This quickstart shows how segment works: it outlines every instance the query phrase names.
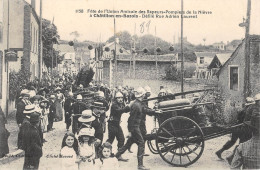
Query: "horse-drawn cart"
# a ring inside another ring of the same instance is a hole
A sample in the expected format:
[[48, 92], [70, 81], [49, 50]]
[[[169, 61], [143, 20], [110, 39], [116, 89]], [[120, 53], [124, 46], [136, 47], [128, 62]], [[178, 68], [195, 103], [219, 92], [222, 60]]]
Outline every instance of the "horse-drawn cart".
[[[205, 145], [205, 140], [207, 140], [221, 136], [231, 133], [232, 129], [236, 128], [241, 125], [230, 126], [228, 127], [218, 126], [214, 124], [209, 124], [202, 121], [205, 117], [205, 106], [214, 105], [214, 102], [206, 102], [204, 98], [212, 90], [196, 90], [172, 95], [148, 99], [149, 100], [154, 100], [171, 97], [175, 99], [161, 102], [158, 104], [158, 108], [164, 112], [156, 115], [156, 120], [159, 125], [159, 129], [155, 127], [151, 134], [147, 134], [145, 138], [148, 142], [148, 146], [151, 152], [155, 154], [159, 154], [163, 160], [170, 164], [174, 166], [182, 167], [186, 167], [196, 162], [201, 156], [203, 152]], [[195, 101], [191, 102], [187, 99], [182, 97], [189, 94], [203, 92], [203, 93], [199, 99], [198, 97]], [[183, 98], [177, 99], [178, 96]]]

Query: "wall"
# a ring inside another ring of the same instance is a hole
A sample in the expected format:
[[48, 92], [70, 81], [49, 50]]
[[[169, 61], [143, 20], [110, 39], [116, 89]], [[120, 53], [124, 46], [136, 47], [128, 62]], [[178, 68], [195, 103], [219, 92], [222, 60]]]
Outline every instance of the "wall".
[[260, 43], [258, 39], [258, 42], [252, 42], [250, 45], [250, 50], [251, 54], [250, 59], [250, 72], [251, 76], [250, 81], [252, 93], [251, 96], [255, 96], [256, 94], [260, 93], [260, 52], [259, 51], [260, 47]]
[[[237, 110], [238, 110], [242, 108], [243, 98], [244, 76], [244, 70], [245, 64], [244, 53], [245, 43], [243, 42], [244, 43], [240, 46], [238, 48], [233, 54], [231, 57], [231, 59], [227, 61], [227, 62], [221, 70], [219, 77], [219, 81], [218, 84], [220, 91], [220, 95], [222, 99], [222, 104], [221, 111], [226, 114], [224, 114], [224, 115], [226, 122], [231, 122], [235, 120], [237, 115]], [[234, 65], [239, 67], [238, 73], [239, 75], [238, 86], [239, 86], [237, 91], [231, 90], [230, 91], [229, 80], [230, 76], [229, 75], [229, 66]], [[235, 57], [232, 56], [235, 55]]]
[[[151, 80], [155, 80], [157, 79], [156, 74], [156, 66], [155, 61], [136, 61], [135, 68], [135, 77], [134, 75], [133, 62], [131, 62], [131, 68], [130, 66], [130, 62], [128, 61], [118, 61], [118, 71], [117, 76], [114, 71], [114, 77], [116, 77], [117, 86], [118, 85], [123, 85], [123, 81], [126, 79], [140, 79]], [[165, 75], [165, 71], [166, 67], [170, 66], [170, 62], [158, 62], [158, 79], [162, 79]], [[109, 84], [109, 61], [105, 60], [104, 62], [103, 71], [103, 83]], [[187, 62], [183, 64], [186, 66], [184, 67], [188, 68], [195, 67], [195, 63]], [[177, 67], [178, 68], [179, 67], [179, 63]]]
[[[29, 32], [31, 38], [30, 43], [31, 44], [30, 49], [30, 68], [31, 74], [32, 72], [31, 78], [32, 80], [36, 78], [37, 76], [39, 79], [39, 65], [38, 61], [39, 57], [39, 27], [38, 18], [35, 14], [32, 8], [27, 5], [27, 6], [29, 10], [25, 12], [30, 12], [30, 29], [26, 30], [27, 31], [31, 30], [30, 31], [30, 34]], [[27, 34], [26, 32], [25, 34]]]
[[[10, 7], [9, 14], [9, 24], [10, 22], [9, 31], [9, 48], [18, 49], [18, 60], [15, 62], [9, 62], [9, 70], [19, 71], [21, 67], [21, 59], [23, 55], [23, 44], [24, 38], [23, 40], [24, 20], [24, 2], [20, 0], [13, 0], [11, 1], [9, 0], [9, 9]], [[5, 1], [5, 12], [6, 28], [5, 33], [7, 36], [7, 32], [8, 12], [8, 2], [7, 0], [3, 0]], [[7, 42], [7, 38], [6, 36], [6, 40]]]

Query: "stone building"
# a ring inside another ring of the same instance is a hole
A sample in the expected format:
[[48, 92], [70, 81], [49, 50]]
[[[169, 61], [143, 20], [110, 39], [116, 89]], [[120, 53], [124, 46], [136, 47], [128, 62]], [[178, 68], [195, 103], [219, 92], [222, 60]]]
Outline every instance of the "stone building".
[[[6, 113], [10, 112], [14, 108], [10, 105], [10, 109], [7, 108], [9, 98], [8, 97], [9, 82], [8, 77], [8, 72], [12, 71], [20, 71], [22, 64], [32, 73], [30, 78], [32, 80], [39, 76], [40, 73], [39, 68], [39, 59], [40, 55], [39, 50], [39, 19], [35, 11], [35, 0], [32, 0], [31, 5], [24, 0], [0, 0], [0, 73], [1, 71], [0, 78], [0, 103], [3, 109]], [[18, 58], [14, 61], [9, 61], [7, 65], [7, 60], [5, 57], [7, 50], [15, 52]]]
[[[244, 82], [245, 60], [245, 41], [243, 41], [236, 49], [231, 56], [226, 62], [220, 69], [217, 74], [218, 76], [218, 86], [220, 91], [220, 95], [222, 99], [221, 107], [222, 106], [221, 110], [224, 114], [226, 122], [230, 122], [235, 119], [237, 114], [237, 110], [241, 109], [244, 101]], [[250, 35], [250, 73], [249, 82], [251, 87], [250, 90], [250, 96], [254, 96], [256, 94], [260, 92], [260, 54], [259, 50], [260, 46], [260, 35]]]

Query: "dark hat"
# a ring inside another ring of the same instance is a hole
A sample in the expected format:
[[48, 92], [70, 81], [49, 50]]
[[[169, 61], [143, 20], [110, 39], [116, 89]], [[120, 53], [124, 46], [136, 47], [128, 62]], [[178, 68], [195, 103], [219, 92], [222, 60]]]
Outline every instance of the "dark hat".
[[44, 99], [40, 101], [40, 105], [42, 103], [49, 103], [49, 101], [48, 100], [44, 98]]
[[42, 96], [38, 95], [36, 95], [31, 98], [34, 100], [41, 100], [42, 98]]
[[105, 109], [106, 109], [103, 102], [95, 102], [92, 104], [92, 108]]
[[255, 113], [251, 116], [251, 120], [249, 121], [245, 121], [244, 123], [249, 126], [258, 130], [260, 129], [260, 112], [256, 113]]
[[30, 117], [30, 122], [32, 123], [41, 121], [40, 120], [40, 115], [37, 113], [32, 113]]
[[49, 89], [45, 88], [41, 88], [38, 92], [38, 94], [42, 94], [43, 90], [44, 91], [47, 93], [49, 93]]

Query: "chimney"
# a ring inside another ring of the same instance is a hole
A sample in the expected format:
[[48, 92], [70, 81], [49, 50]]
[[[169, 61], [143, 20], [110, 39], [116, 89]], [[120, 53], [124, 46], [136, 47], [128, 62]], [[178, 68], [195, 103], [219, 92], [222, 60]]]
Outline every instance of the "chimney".
[[31, 5], [34, 10], [35, 10], [36, 3], [35, 0], [31, 0]]

